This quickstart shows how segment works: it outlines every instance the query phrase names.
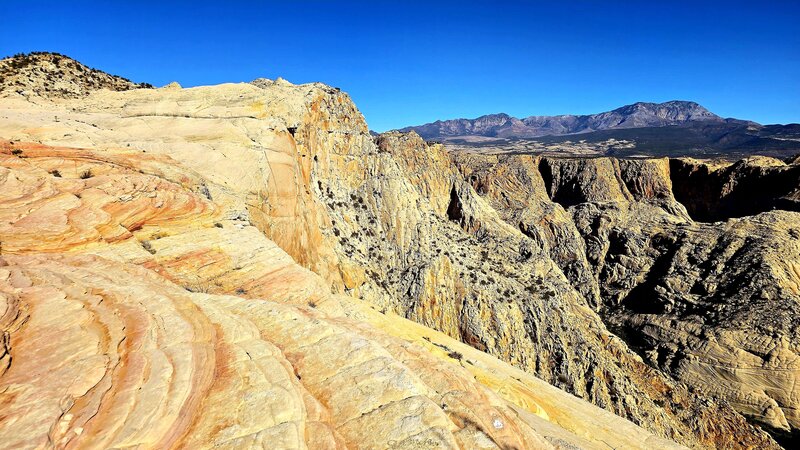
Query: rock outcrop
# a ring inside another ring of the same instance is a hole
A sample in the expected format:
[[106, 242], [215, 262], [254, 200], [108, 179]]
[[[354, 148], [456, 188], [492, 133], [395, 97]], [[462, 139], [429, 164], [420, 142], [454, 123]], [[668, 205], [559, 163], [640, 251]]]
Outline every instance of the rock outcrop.
[[[428, 145], [415, 134], [389, 133], [374, 138], [347, 94], [320, 84], [299, 85], [262, 79], [252, 83], [204, 87], [92, 91], [86, 98], [49, 100], [10, 95], [0, 101], [0, 198], [1, 284], [5, 306], [1, 386], [22, 391], [3, 400], [15, 406], [7, 416], [26, 422], [24, 432], [0, 419], [0, 433], [32, 447], [41, 442], [64, 442], [63, 446], [255, 446], [282, 441], [285, 447], [387, 447], [538, 448], [675, 447], [674, 442], [696, 448], [775, 448], [778, 444], [740, 413], [787, 433], [795, 428], [794, 358], [797, 285], [797, 212], [776, 211], [720, 224], [696, 223], [675, 195], [677, 181], [670, 160], [554, 159], [529, 156], [449, 155], [442, 145]], [[26, 363], [78, 380], [71, 384], [56, 384]], [[53, 400], [31, 413], [25, 399], [34, 396]], [[60, 350], [30, 343], [72, 343]], [[778, 311], [780, 322], [768, 329], [767, 319]], [[761, 312], [747, 307], [757, 294]], [[137, 317], [147, 326], [124, 325]]]
[[[337, 258], [331, 220], [311, 172], [326, 163], [331, 174], [357, 159], [346, 151], [361, 144], [380, 154], [347, 95], [320, 85], [293, 86], [284, 82], [258, 86], [246, 84], [190, 89], [98, 91], [79, 101], [9, 97], [0, 102], [0, 135], [10, 137], [0, 148], [0, 448], [109, 448], [127, 446], [154, 448], [587, 448], [624, 447], [681, 448], [673, 442], [551, 386], [537, 378], [432, 329], [374, 310], [371, 304], [335, 292], [352, 292], [360, 270]], [[417, 174], [432, 193], [443, 189], [434, 178], [427, 181], [422, 159]]]
[[622, 446], [678, 447], [624, 420], [558, 390], [537, 379], [435, 331], [371, 309], [365, 302], [332, 294], [325, 282], [296, 262], [247, 221], [226, 218], [230, 204], [209, 198], [197, 185], [196, 175], [175, 160], [128, 150], [88, 150], [17, 142], [3, 149], [0, 204], [3, 250], [0, 260], [0, 325], [3, 335], [0, 357], [0, 400], [4, 406], [0, 429], [4, 448], [51, 446], [62, 448], [105, 448], [132, 444], [144, 447], [307, 448], [502, 448], [601, 447], [602, 440]]
[[0, 92], [6, 94], [51, 98], [82, 98], [97, 90], [103, 89], [119, 91], [141, 88], [153, 88], [148, 83], [134, 83], [127, 79], [109, 74], [99, 70], [88, 67], [73, 59], [57, 53], [41, 52], [33, 52], [28, 54], [19, 54], [0, 60]]
[[[788, 200], [800, 185], [796, 166], [773, 160], [754, 159], [708, 169], [709, 165], [683, 160], [552, 159], [529, 157], [483, 157], [471, 155], [459, 158], [459, 165], [509, 224], [518, 224], [520, 229], [550, 242], [551, 257], [576, 286], [583, 286], [583, 297], [600, 299], [594, 307], [611, 331], [620, 336], [650, 364], [693, 388], [727, 400], [739, 411], [774, 430], [789, 443], [798, 427], [796, 416], [798, 365], [798, 321], [800, 317], [800, 233], [797, 229], [799, 214], [778, 208], [794, 209]], [[516, 186], [533, 186], [566, 210], [571, 219], [532, 227], [521, 211], [541, 209], [542, 198]], [[715, 223], [696, 222], [690, 217], [709, 213], [732, 215], [731, 208], [763, 214]], [[723, 191], [706, 195], [709, 187], [685, 175], [690, 163], [698, 166], [697, 172], [726, 179], [713, 186]], [[689, 212], [675, 198], [688, 197]], [[759, 199], [736, 204], [727, 198]], [[543, 182], [531, 181], [539, 169]], [[518, 168], [529, 167], [523, 176]], [[561, 230], [555, 235], [545, 230]], [[693, 187], [699, 192], [692, 198]]]
[[[537, 420], [521, 416], [515, 409], [462, 368], [434, 356], [431, 352], [343, 316], [270, 301], [187, 292], [150, 270], [93, 256], [32, 255], [0, 258], [0, 297], [3, 301], [4, 356], [8, 357], [1, 373], [3, 420], [0, 424], [3, 447], [112, 448], [129, 445], [150, 448], [306, 448], [553, 448], [535, 428]], [[558, 439], [581, 440], [563, 431]], [[653, 437], [639, 436], [656, 445], [664, 445]]]

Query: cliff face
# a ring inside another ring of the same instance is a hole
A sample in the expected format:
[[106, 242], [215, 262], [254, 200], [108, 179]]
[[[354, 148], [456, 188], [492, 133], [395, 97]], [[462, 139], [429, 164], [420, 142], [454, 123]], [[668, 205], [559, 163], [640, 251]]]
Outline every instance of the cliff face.
[[[0, 135], [9, 137], [0, 146], [0, 401], [0, 447], [103, 448], [129, 446], [148, 448], [263, 448], [601, 448], [605, 446], [680, 448], [675, 444], [450, 337], [336, 292], [355, 292], [364, 269], [340, 257], [328, 195], [317, 174], [329, 174], [356, 191], [367, 176], [390, 187], [411, 182], [389, 177], [379, 181], [381, 171], [399, 167], [372, 141], [361, 118], [346, 95], [322, 85], [297, 86], [263, 80], [258, 83], [187, 89], [95, 91], [82, 100], [35, 101], [12, 95], [0, 102]], [[429, 177], [427, 158], [415, 160], [409, 152], [409, 175], [430, 194], [450, 191], [443, 178]], [[409, 247], [406, 211], [388, 196], [383, 209], [399, 244]], [[356, 171], [364, 150], [376, 158], [366, 172]], [[344, 190], [335, 192], [336, 201], [357, 205]]]
[[[10, 398], [14, 417], [26, 418], [24, 432], [0, 421], [0, 432], [32, 444], [49, 441], [98, 446], [215, 443], [249, 447], [270, 441], [310, 447], [459, 446], [466, 448], [606, 447], [670, 447], [670, 439], [691, 447], [768, 448], [777, 444], [735, 410], [782, 430], [797, 428], [795, 379], [798, 279], [796, 212], [777, 211], [718, 224], [699, 223], [676, 199], [678, 180], [669, 160], [573, 160], [518, 156], [449, 155], [441, 145], [427, 145], [415, 134], [388, 133], [373, 140], [360, 114], [345, 93], [319, 84], [295, 86], [282, 81], [261, 80], [250, 84], [90, 93], [86, 99], [32, 102], [14, 94], [0, 101], [1, 160], [0, 219], [5, 307], [2, 386], [25, 386]], [[87, 389], [58, 385], [25, 366], [55, 367], [57, 358]], [[48, 403], [47, 413], [25, 414], [26, 398], [43, 395], [50, 400], [67, 396], [74, 404]], [[111, 405], [102, 399], [108, 389], [141, 397]], [[41, 340], [76, 343], [61, 350], [25, 347]], [[617, 417], [546, 384], [557, 386], [622, 417]], [[148, 341], [145, 353], [126, 350], [140, 340]], [[97, 426], [118, 431], [97, 441]], [[165, 349], [173, 338], [189, 351]], [[147, 387], [146, 394], [131, 394], [127, 386]], [[102, 331], [79, 338], [79, 327]], [[147, 329], [124, 325], [125, 320], [149, 324]], [[130, 404], [154, 405], [147, 415]], [[78, 370], [82, 361], [92, 361], [91, 370]], [[137, 427], [146, 418], [160, 427]], [[276, 389], [292, 399], [273, 400]]]
[[[702, 204], [707, 187], [685, 175], [691, 161], [645, 160], [635, 161], [468, 156], [457, 161], [476, 186], [504, 216], [507, 223], [518, 224], [521, 230], [532, 229], [520, 211], [537, 207], [543, 201], [514, 186], [533, 185], [565, 209], [571, 220], [559, 222], [562, 230], [557, 236], [539, 233], [551, 240], [551, 257], [576, 286], [583, 286], [584, 298], [599, 298], [594, 308], [607, 325], [650, 363], [691, 387], [729, 401], [740, 412], [790, 436], [799, 427], [795, 408], [798, 350], [800, 233], [798, 213], [772, 209], [785, 204], [800, 184], [795, 165], [787, 165], [774, 160], [767, 166], [750, 161], [720, 166], [710, 172], [705, 164], [695, 163], [715, 182], [724, 175], [721, 201]], [[729, 215], [734, 204], [741, 211], [768, 212], [712, 224], [692, 221], [691, 217], [706, 212]], [[692, 193], [694, 187], [700, 191], [689, 213], [674, 197]], [[727, 202], [725, 195], [759, 199], [748, 203]], [[544, 182], [528, 182], [537, 168]], [[564, 258], [564, 248], [576, 249], [574, 258]], [[531, 169], [522, 177], [516, 168], [526, 165]], [[551, 223], [539, 228], [554, 229]]]
[[[797, 241], [792, 230], [797, 218], [793, 212], [778, 212], [724, 225], [698, 224], [674, 197], [675, 184], [684, 182], [673, 176], [668, 159], [629, 161], [609, 159], [573, 160], [527, 157], [458, 156], [453, 165], [446, 165], [441, 146], [428, 146], [413, 135], [389, 134], [378, 137], [378, 149], [391, 151], [392, 161], [378, 154], [380, 171], [360, 179], [354, 197], [329, 202], [343, 261], [356, 260], [356, 267], [369, 267], [362, 285], [353, 284], [353, 292], [382, 307], [436, 328], [535, 373], [554, 384], [669, 435], [710, 435], [707, 423], [725, 417], [724, 407], [712, 420], [696, 397], [700, 391], [728, 400], [744, 414], [777, 429], [794, 429], [794, 380], [774, 387], [776, 372], [796, 380], [796, 344], [789, 344], [782, 356], [751, 359], [742, 355], [769, 353], [777, 341], [796, 342], [797, 258]], [[606, 326], [625, 338], [631, 349], [608, 350]], [[648, 370], [655, 366], [690, 386], [691, 394], [659, 373]], [[777, 326], [768, 331], [760, 325], [781, 310]], [[418, 175], [422, 157], [429, 158], [424, 178]], [[747, 309], [756, 297], [761, 299], [757, 310]], [[345, 185], [334, 185], [331, 192], [347, 192]], [[346, 173], [362, 173], [355, 162]], [[390, 212], [372, 208], [389, 202]], [[712, 445], [743, 445], [723, 440]]]
[[[348, 293], [363, 297], [385, 311], [393, 311], [441, 331], [532, 372], [557, 385], [673, 438], [708, 445], [742, 445], [748, 441], [729, 429], [722, 437], [709, 430], [723, 422], [736, 429], [747, 426], [726, 408], [712, 412], [680, 386], [650, 368], [623, 345], [616, 348], [600, 317], [590, 310], [601, 303], [597, 266], [588, 261], [590, 256], [602, 261], [597, 244], [587, 242], [570, 213], [548, 196], [554, 185], [552, 174], [544, 178], [538, 168], [554, 162], [537, 160], [531, 168], [519, 163], [506, 166], [524, 178], [518, 181], [506, 174], [495, 179], [527, 191], [519, 196], [527, 226], [503, 219], [509, 211], [479, 194], [482, 184], [461, 164], [450, 164], [442, 146], [427, 146], [415, 135], [389, 134], [378, 137], [376, 149], [368, 144], [348, 149], [354, 157], [333, 169], [331, 165], [312, 172], [312, 185], [325, 200]], [[692, 221], [672, 195], [668, 160], [638, 163], [597, 160], [603, 168], [586, 161], [583, 169], [561, 164], [563, 186], [576, 185], [572, 176], [584, 177], [583, 192], [590, 197], [578, 199], [583, 203], [624, 202], [627, 215], [648, 217], [656, 211], [667, 226]], [[530, 197], [541, 199], [541, 207], [528, 205]], [[300, 128], [296, 135], [302, 144], [305, 136]], [[330, 161], [330, 156], [322, 153], [319, 161]], [[673, 407], [663, 409], [662, 405], [675, 402]], [[501, 201], [511, 201], [506, 191]]]
[[776, 209], [794, 211], [800, 211], [800, 163], [787, 164], [774, 158], [764, 157], [751, 157], [732, 164], [715, 164], [689, 159], [676, 159], [671, 161], [671, 175], [676, 186], [675, 194], [679, 201], [684, 204], [695, 219], [703, 221], [716, 221], [736, 217], [742, 217]]

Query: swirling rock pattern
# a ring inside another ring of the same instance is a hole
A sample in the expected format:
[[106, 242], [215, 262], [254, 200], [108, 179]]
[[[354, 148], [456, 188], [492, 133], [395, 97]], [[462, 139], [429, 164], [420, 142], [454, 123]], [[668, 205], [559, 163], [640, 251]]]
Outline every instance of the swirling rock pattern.
[[[79, 100], [4, 96], [0, 107], [0, 237], [4, 262], [4, 301], [1, 392], [7, 392], [0, 433], [24, 447], [117, 447], [423, 448], [676, 447], [761, 448], [775, 447], [776, 443], [731, 408], [677, 382], [701, 374], [690, 364], [665, 367], [660, 359], [608, 331], [643, 330], [662, 316], [620, 313], [616, 322], [608, 312], [632, 304], [630, 294], [659, 256], [635, 236], [695, 225], [672, 195], [668, 161], [629, 162], [610, 160], [574, 163], [519, 156], [504, 161], [472, 155], [454, 162], [441, 145], [426, 145], [417, 135], [392, 133], [373, 140], [361, 115], [345, 93], [323, 85], [262, 80], [249, 84], [94, 92]], [[652, 333], [652, 339], [666, 349], [669, 337]], [[26, 399], [45, 398], [40, 411]], [[574, 397], [546, 383], [560, 387], [606, 409]]]
[[[136, 446], [151, 448], [185, 447], [268, 448], [353, 448], [468, 447], [476, 441], [506, 448], [549, 448], [549, 444], [493, 393], [459, 371], [418, 350], [406, 350], [386, 335], [381, 338], [393, 353], [376, 341], [380, 333], [365, 326], [357, 332], [347, 319], [334, 319], [318, 311], [258, 300], [190, 293], [165, 281], [152, 271], [91, 256], [5, 256], [0, 269], [3, 305], [2, 322], [9, 361], [2, 374], [3, 444], [8, 447], [110, 448]], [[451, 377], [439, 377], [434, 368], [452, 372]]]
[[[237, 197], [205, 181], [199, 174], [169, 156], [125, 148], [97, 150], [17, 142], [4, 142], [0, 159], [0, 337], [0, 447], [5, 448], [535, 448], [602, 448], [601, 440], [623, 446], [650, 445], [656, 448], [678, 448], [633, 424], [546, 385], [539, 380], [434, 331], [376, 311], [357, 300], [332, 293], [327, 282], [297, 262], [249, 221]], [[455, 355], [469, 355], [469, 366]]]

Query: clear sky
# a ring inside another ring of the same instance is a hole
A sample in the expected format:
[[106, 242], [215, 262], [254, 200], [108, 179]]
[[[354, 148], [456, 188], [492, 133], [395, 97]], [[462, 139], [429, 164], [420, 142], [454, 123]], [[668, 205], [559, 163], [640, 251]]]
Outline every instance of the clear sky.
[[595, 113], [637, 101], [695, 100], [719, 115], [772, 123], [800, 122], [800, 1], [717, 2], [685, 1], [459, 2], [310, 2], [96, 1], [0, 0], [0, 55], [38, 50], [61, 52], [91, 66], [138, 81], [162, 85], [174, 80], [189, 86], [281, 76], [294, 83], [321, 81], [349, 92], [373, 129], [379, 131], [444, 119], [505, 112], [516, 116]]

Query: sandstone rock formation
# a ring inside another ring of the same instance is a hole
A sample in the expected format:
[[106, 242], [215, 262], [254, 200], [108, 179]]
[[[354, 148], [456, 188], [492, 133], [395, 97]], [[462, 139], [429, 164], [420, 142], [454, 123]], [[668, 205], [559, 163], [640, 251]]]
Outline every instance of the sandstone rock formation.
[[[357, 269], [337, 260], [332, 238], [323, 233], [331, 220], [311, 185], [309, 169], [328, 148], [331, 168], [350, 159], [341, 149], [351, 148], [353, 138], [372, 145], [362, 120], [344, 94], [320, 85], [294, 86], [284, 83], [188, 89], [98, 91], [79, 101], [9, 95], [0, 102], [0, 134], [11, 138], [0, 146], [0, 400], [0, 448], [104, 448], [128, 446], [147, 448], [582, 448], [628, 447], [675, 448], [679, 446], [434, 330], [376, 310], [356, 298], [336, 294], [356, 280]], [[299, 127], [318, 129], [317, 153], [293, 139]], [[356, 135], [329, 116], [338, 111], [351, 119]], [[298, 264], [298, 260], [324, 275], [325, 279]]]
[[[771, 209], [792, 203], [781, 201], [800, 186], [797, 168], [775, 161], [765, 167], [756, 160], [721, 165], [704, 173], [727, 177], [722, 193], [714, 203], [703, 205], [705, 187], [686, 168], [693, 161], [594, 159], [590, 160], [471, 156], [460, 161], [478, 189], [488, 197], [509, 223], [518, 223], [522, 231], [534, 229], [521, 219], [520, 209], [541, 208], [528, 191], [514, 188], [532, 184], [530, 173], [539, 170], [544, 186], [537, 187], [572, 216], [564, 227], [575, 231], [554, 235], [539, 231], [554, 249], [577, 249], [577, 262], [557, 253], [551, 256], [576, 286], [585, 286], [585, 297], [600, 299], [595, 308], [608, 326], [653, 365], [693, 388], [725, 399], [747, 416], [790, 435], [798, 428], [796, 412], [800, 307], [800, 232], [796, 231], [800, 220], [797, 213]], [[704, 213], [737, 215], [723, 205], [769, 212], [714, 224], [694, 222], [690, 216]], [[676, 200], [672, 192], [690, 196], [695, 187], [699, 192], [689, 214]], [[760, 199], [749, 203], [726, 203], [726, 195]], [[519, 168], [527, 164], [532, 169], [522, 177]], [[538, 226], [538, 230], [554, 229], [553, 225]], [[704, 163], [697, 163], [701, 172], [708, 169]], [[593, 297], [594, 288], [599, 289], [599, 296]]]
[[201, 448], [211, 446], [230, 448], [450, 448], [602, 448], [604, 444], [672, 448], [677, 446], [446, 336], [393, 315], [380, 314], [354, 298], [333, 295], [321, 278], [299, 265], [247, 221], [224, 218], [230, 205], [191, 189], [198, 180], [178, 161], [127, 150], [86, 150], [16, 142], [3, 148], [0, 205], [3, 251], [0, 261], [0, 325], [4, 331], [0, 357], [0, 400], [4, 406], [0, 427], [2, 447], [104, 448], [122, 446]]
[[[563, 160], [523, 156], [449, 155], [441, 145], [427, 145], [415, 134], [390, 133], [372, 139], [363, 118], [345, 93], [320, 84], [299, 85], [262, 79], [253, 83], [191, 88], [93, 90], [81, 100], [5, 92], [0, 108], [0, 240], [2, 244], [3, 346], [0, 391], [12, 409], [0, 419], [0, 433], [25, 447], [48, 441], [64, 447], [152, 446], [309, 447], [616, 448], [670, 448], [677, 443], [698, 448], [775, 448], [775, 441], [735, 410], [779, 430], [796, 430], [795, 362], [798, 236], [792, 234], [799, 213], [778, 211], [720, 224], [698, 223], [677, 199], [671, 161]], [[28, 409], [31, 395], [49, 399], [35, 412]], [[746, 307], [757, 295], [761, 312]], [[778, 312], [781, 321], [769, 328], [768, 318]], [[65, 347], [36, 347], [42, 343], [71, 343]]]
[[57, 53], [39, 52], [34, 52], [27, 54], [20, 54], [0, 60], [0, 91], [7, 93], [13, 92], [17, 95], [74, 98], [84, 97], [93, 91], [100, 89], [119, 91], [140, 88], [153, 87], [146, 83], [134, 83], [124, 78], [108, 74], [99, 70], [90, 68], [70, 58]]
[[150, 270], [93, 256], [40, 255], [4, 257], [0, 271], [5, 336], [4, 355], [9, 357], [2, 374], [3, 425], [0, 429], [4, 448], [52, 446], [60, 448], [107, 448], [124, 446], [202, 448], [207, 447], [242, 448], [552, 448], [534, 428], [536, 420], [526, 418], [463, 369], [438, 358], [422, 348], [347, 318], [275, 302], [187, 292]]

